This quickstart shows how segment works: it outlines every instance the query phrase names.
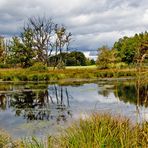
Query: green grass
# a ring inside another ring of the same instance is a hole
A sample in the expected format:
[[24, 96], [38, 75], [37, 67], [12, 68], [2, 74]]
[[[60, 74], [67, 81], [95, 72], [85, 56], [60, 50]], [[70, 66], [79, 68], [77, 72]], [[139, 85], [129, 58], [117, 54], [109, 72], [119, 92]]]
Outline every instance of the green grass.
[[86, 148], [93, 148], [91, 147], [98, 148], [110, 147], [113, 148], [118, 148], [123, 147], [121, 148], [136, 147], [140, 147], [144, 148], [148, 147], [148, 123], [144, 123], [141, 125], [138, 124], [134, 125], [131, 124], [128, 119], [125, 119], [120, 117], [116, 118], [109, 115], [100, 115], [96, 114], [86, 120], [80, 120], [78, 125], [78, 123], [74, 125], [66, 131], [66, 133], [60, 138], [59, 143], [59, 147], [65, 148], [69, 147], [70, 148], [77, 148], [81, 147]]
[[94, 69], [98, 67], [95, 65], [91, 65], [89, 66], [66, 66], [66, 69]]
[[2, 130], [0, 130], [0, 148], [15, 148], [19, 147], [20, 143], [21, 142], [17, 141], [12, 140], [12, 139], [9, 134], [8, 134]]
[[[32, 139], [24, 140], [20, 142], [17, 142], [17, 145], [13, 145], [17, 148], [47, 148], [45, 147], [52, 148], [56, 147], [59, 148], [82, 148], [80, 147], [87, 148], [106, 148], [104, 147], [115, 148], [147, 148], [148, 146], [148, 123], [146, 122], [145, 122], [141, 124], [132, 124], [128, 119], [120, 117], [120, 116], [116, 117], [112, 117], [112, 116], [107, 114], [105, 115], [95, 114], [90, 117], [86, 119], [81, 119], [74, 124], [58, 137], [49, 137], [47, 141], [45, 142], [33, 137]], [[2, 134], [0, 132], [0, 135], [4, 141], [3, 142], [5, 147], [5, 143], [8, 144], [9, 142], [6, 140], [6, 143], [5, 141], [6, 138], [3, 138]]]
[[[99, 70], [95, 68], [72, 68], [72, 67], [64, 70], [60, 70], [56, 69], [55, 70], [51, 69], [43, 70], [40, 69], [36, 70], [33, 69], [33, 70], [29, 68], [30, 69], [0, 69], [0, 80], [3, 81], [44, 81], [48, 82], [51, 81], [55, 81], [67, 79], [93, 79], [108, 78], [112, 78], [129, 77], [129, 76], [133, 77], [137, 76], [137, 71], [134, 69], [117, 69], [103, 70]], [[142, 75], [146, 75], [148, 72], [147, 70], [143, 70], [141, 73]]]

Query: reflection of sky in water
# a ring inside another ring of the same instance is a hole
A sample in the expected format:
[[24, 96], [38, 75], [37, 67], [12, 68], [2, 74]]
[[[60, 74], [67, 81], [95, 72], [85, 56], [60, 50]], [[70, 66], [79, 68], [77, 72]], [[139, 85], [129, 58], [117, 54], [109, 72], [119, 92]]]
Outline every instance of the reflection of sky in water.
[[[49, 121], [32, 121], [28, 122], [21, 116], [16, 116], [14, 112], [14, 108], [9, 108], [8, 106], [6, 110], [4, 110], [4, 111], [0, 109], [0, 128], [4, 129], [15, 136], [16, 137], [22, 137], [28, 135], [36, 135], [41, 136], [46, 133], [47, 134], [52, 134], [56, 133], [64, 127], [67, 127], [72, 121], [80, 118], [81, 117], [83, 118], [88, 116], [89, 115], [94, 112], [107, 113], [105, 112], [110, 113], [116, 115], [116, 114], [120, 114], [128, 117], [133, 121], [140, 121], [144, 118], [148, 120], [148, 108], [143, 107], [141, 106], [137, 108], [134, 104], [126, 103], [125, 103], [114, 96], [113, 89], [109, 89], [109, 91], [108, 95], [104, 96], [97, 92], [102, 90], [103, 86], [103, 83], [100, 87], [96, 84], [83, 84], [85, 85], [77, 86], [63, 86], [63, 90], [67, 88], [67, 90], [71, 97], [70, 98], [70, 106], [68, 110], [70, 110], [72, 115], [72, 118], [70, 114], [67, 117], [67, 121], [60, 122], [60, 124], [58, 125], [55, 117], [59, 115], [62, 112], [55, 110], [57, 109], [52, 107], [54, 106], [49, 106], [52, 108], [50, 112], [53, 117], [53, 119]], [[56, 98], [52, 93], [54, 103], [56, 100]], [[51, 91], [50, 88], [53, 85], [49, 85], [48, 90]], [[63, 114], [67, 114], [67, 112], [63, 112]], [[139, 112], [139, 114], [137, 117], [137, 112]], [[66, 105], [66, 101], [64, 97], [64, 99]]]
[[[139, 120], [143, 120], [143, 118], [147, 119], [148, 112], [148, 108], [142, 107], [138, 107], [138, 111], [134, 104], [126, 103], [125, 103], [117, 98], [115, 96], [113, 92], [111, 90], [109, 94], [109, 95], [105, 97], [102, 95], [98, 94], [98, 90], [99, 90], [98, 86], [95, 84], [86, 84], [82, 86], [84, 87], [78, 88], [80, 87], [72, 88], [74, 87], [69, 87], [69, 91], [74, 98], [73, 105], [79, 106], [78, 109], [79, 110], [84, 111], [84, 113], [88, 113], [89, 111], [94, 112], [105, 112], [114, 114], [121, 114], [128, 117], [134, 121]], [[137, 119], [137, 113], [139, 110], [139, 119]], [[77, 115], [78, 117], [79, 119], [79, 115]]]

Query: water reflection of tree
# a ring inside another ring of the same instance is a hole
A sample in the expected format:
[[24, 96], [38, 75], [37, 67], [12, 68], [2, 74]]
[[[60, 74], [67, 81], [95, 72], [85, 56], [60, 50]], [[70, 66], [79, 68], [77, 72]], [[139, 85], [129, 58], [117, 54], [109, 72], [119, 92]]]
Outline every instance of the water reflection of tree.
[[[37, 90], [38, 91], [27, 90], [9, 94], [10, 98], [11, 96], [10, 103], [10, 107], [13, 108], [13, 112], [14, 111], [16, 116], [21, 116], [28, 120], [26, 121], [35, 120], [48, 120], [52, 119], [57, 121], [58, 123], [61, 121], [66, 121], [69, 115], [71, 117], [70, 104], [69, 100], [71, 96], [69, 93], [67, 88], [65, 87], [54, 85], [52, 85], [45, 89]], [[5, 100], [9, 99], [8, 98], [8, 94], [7, 93], [7, 98], [2, 99], [4, 98], [1, 95], [0, 98], [0, 108], [2, 108], [6, 109], [6, 107], [3, 107], [6, 105]]]
[[113, 90], [114, 86], [113, 83], [107, 82], [109, 83], [98, 84], [98, 89], [99, 87], [98, 92], [99, 95], [103, 95], [104, 97], [108, 97]]
[[[110, 83], [107, 85], [99, 85], [98, 95], [99, 93], [99, 95], [103, 95], [104, 97], [108, 97], [111, 92], [114, 92], [114, 95], [122, 101], [132, 103], [139, 106], [141, 105], [142, 106], [148, 107], [148, 86], [146, 82], [142, 83], [142, 81], [141, 80], [139, 84], [139, 80], [132, 81], [128, 81], [128, 80], [126, 81], [115, 81], [110, 84]], [[114, 87], [110, 87], [112, 86], [114, 85]], [[105, 87], [106, 86], [108, 87]]]
[[147, 84], [143, 84], [139, 85], [138, 84], [137, 80], [135, 83], [122, 83], [124, 82], [118, 83], [116, 86], [116, 90], [117, 88], [115, 95], [121, 100], [125, 102], [129, 102], [139, 106], [141, 105], [142, 106], [148, 107], [148, 99], [147, 101], [148, 95], [148, 86]]
[[99, 95], [103, 95], [104, 97], [108, 97], [110, 93], [111, 92], [107, 89], [99, 89], [98, 92]]
[[1, 94], [0, 97], [0, 107], [2, 110], [6, 110], [6, 96], [3, 94]]

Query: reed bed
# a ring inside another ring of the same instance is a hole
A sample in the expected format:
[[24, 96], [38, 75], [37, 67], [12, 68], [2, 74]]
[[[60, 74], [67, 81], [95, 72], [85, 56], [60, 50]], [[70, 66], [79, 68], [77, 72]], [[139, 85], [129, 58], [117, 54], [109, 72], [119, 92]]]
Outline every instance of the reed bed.
[[131, 124], [129, 120], [125, 118], [119, 117], [113, 117], [109, 115], [103, 115], [95, 114], [89, 118], [85, 120], [80, 120], [79, 123], [74, 124], [73, 126], [68, 129], [67, 130], [64, 135], [60, 138], [59, 142], [59, 146], [65, 148], [69, 147], [72, 148], [77, 148], [81, 147], [86, 148], [99, 148], [110, 147], [117, 148], [121, 147], [123, 148], [138, 147], [147, 148], [148, 146], [148, 123], [143, 123], [142, 125], [138, 124], [135, 125]]
[[[72, 79], [70, 78], [77, 79], [91, 79], [106, 78], [110, 78], [129, 77], [135, 77], [137, 73], [135, 69], [124, 69], [119, 70], [115, 69], [110, 70], [106, 70], [90, 69], [85, 68], [83, 69], [71, 69], [57, 70], [59, 69], [54, 70], [48, 69], [43, 70], [37, 69], [39, 70], [25, 69], [1, 69], [0, 72], [0, 80], [3, 81], [54, 81], [66, 79]], [[148, 72], [144, 70], [142, 74], [146, 74]]]
[[33, 137], [31, 139], [27, 140], [23, 140], [19, 142], [16, 143], [18, 144], [12, 144], [15, 142], [11, 141], [11, 138], [5, 138], [2, 133], [0, 133], [1, 141], [0, 146], [4, 147], [8, 145], [12, 147], [21, 148], [83, 148], [103, 148], [107, 147], [120, 148], [136, 148], [138, 147], [143, 148], [147, 148], [148, 146], [148, 122], [144, 122], [141, 124], [135, 123], [137, 124], [132, 124], [128, 119], [118, 116], [114, 117], [108, 114], [93, 114], [93, 115], [86, 119], [81, 119], [75, 123], [70, 127], [63, 132], [60, 136], [54, 137], [48, 137], [48, 139], [45, 143], [45, 141], [38, 140], [37, 138]]

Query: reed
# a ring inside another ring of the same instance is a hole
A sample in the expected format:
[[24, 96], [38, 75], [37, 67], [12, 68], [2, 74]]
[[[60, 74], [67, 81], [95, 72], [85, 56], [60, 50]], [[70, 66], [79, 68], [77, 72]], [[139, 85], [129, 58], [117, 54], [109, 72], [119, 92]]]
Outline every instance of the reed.
[[[22, 142], [17, 142], [17, 145], [12, 145], [13, 147], [18, 148], [52, 148], [56, 147], [69, 148], [77, 148], [81, 147], [86, 148], [98, 148], [111, 147], [118, 148], [120, 147], [125, 148], [136, 147], [147, 148], [148, 146], [148, 122], [144, 122], [141, 124], [133, 124], [127, 119], [120, 116], [118, 116], [114, 117], [109, 114], [93, 114], [93, 115], [86, 119], [81, 119], [63, 132], [60, 136], [56, 137], [48, 137], [48, 139], [46, 142], [36, 139], [38, 138], [33, 137], [30, 139], [20, 141]], [[2, 137], [0, 145], [1, 147], [6, 145], [9, 144], [9, 145], [13, 143], [11, 139], [12, 138], [5, 138], [5, 134], [3, 137], [3, 133], [0, 133], [0, 137]]]
[[[137, 71], [134, 69], [126, 69], [116, 70], [118, 69], [107, 70], [89, 69], [73, 69], [57, 70], [59, 69], [53, 70], [50, 69], [46, 70], [47, 69], [40, 70], [34, 69], [28, 68], [30, 69], [1, 69], [0, 72], [0, 80], [3, 81], [47, 81], [56, 81], [66, 79], [93, 79], [106, 78], [110, 78], [129, 77], [136, 77], [137, 75]], [[145, 70], [141, 72], [142, 74], [142, 75], [147, 73], [147, 71]]]
[[73, 148], [77, 148], [79, 147], [88, 148], [92, 147], [97, 148], [112, 147], [116, 148], [120, 147], [124, 148], [131, 147], [141, 147], [146, 148], [148, 145], [148, 123], [143, 123], [142, 125], [138, 124], [134, 125], [131, 124], [128, 119], [123, 118], [119, 117], [113, 117], [109, 115], [103, 115], [95, 114], [89, 118], [85, 120], [80, 119], [79, 123], [74, 124], [73, 126], [68, 129], [67, 130], [64, 135], [60, 138], [59, 143], [59, 147], [68, 148], [66, 147]]

